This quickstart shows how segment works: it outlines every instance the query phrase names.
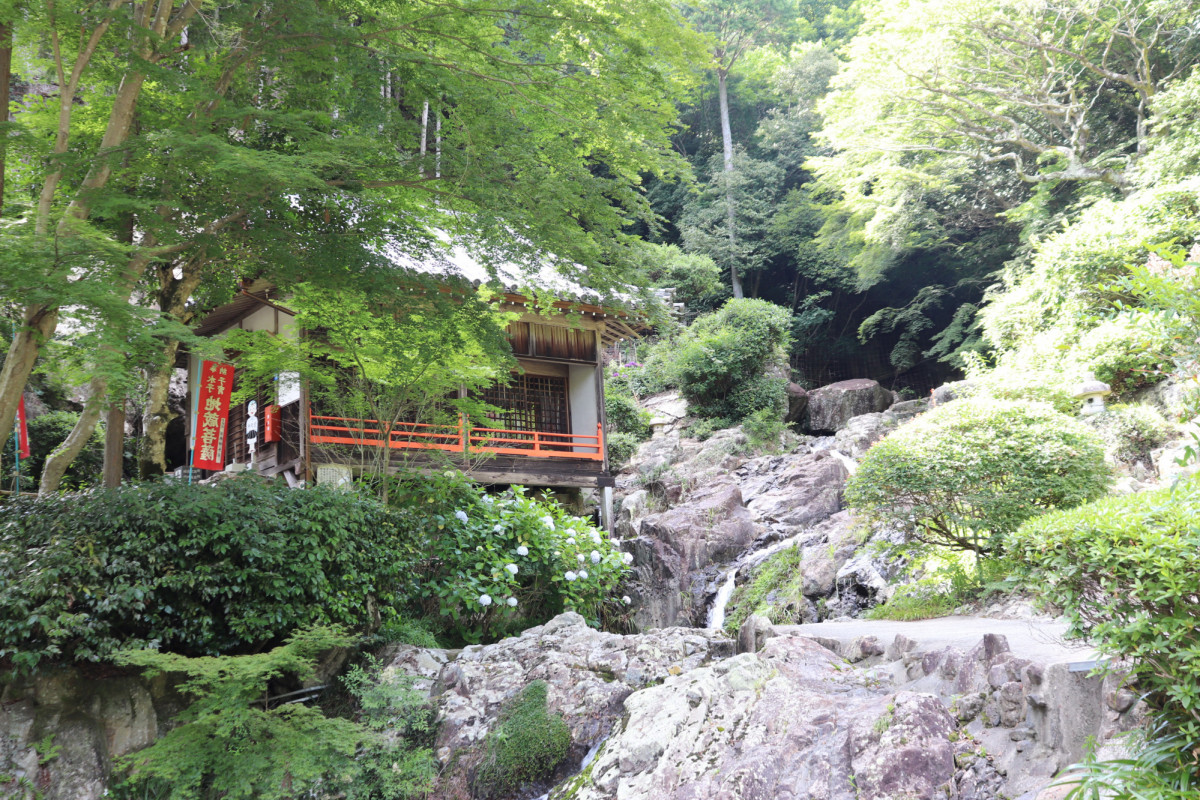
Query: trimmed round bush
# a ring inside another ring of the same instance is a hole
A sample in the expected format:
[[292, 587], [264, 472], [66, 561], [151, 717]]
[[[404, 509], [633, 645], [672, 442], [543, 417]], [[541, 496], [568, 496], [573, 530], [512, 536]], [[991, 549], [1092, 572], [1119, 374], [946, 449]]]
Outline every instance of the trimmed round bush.
[[870, 449], [846, 485], [846, 503], [875, 524], [901, 530], [918, 541], [986, 555], [1003, 551], [1005, 537], [1027, 520], [1054, 508], [1069, 508], [1102, 496], [1111, 479], [1100, 438], [1084, 424], [1043, 404], [985, 399], [953, 400], [915, 419]]
[[1110, 497], [1067, 511], [1048, 514], [1025, 524], [1010, 539], [1010, 553], [1024, 565], [1024, 579], [1029, 588], [1063, 609], [1075, 632], [1088, 635], [1105, 654], [1128, 661], [1139, 688], [1170, 728], [1192, 743], [1200, 740], [1200, 580], [1195, 561], [1200, 550], [1200, 477], [1191, 477], [1173, 488], [1120, 497]]
[[319, 487], [296, 491], [249, 475], [209, 485], [149, 484], [36, 499], [19, 498], [0, 508], [0, 659], [18, 668], [33, 668], [45, 657], [100, 662], [122, 648], [156, 648], [188, 655], [248, 653], [280, 642], [295, 628], [336, 623], [363, 630], [391, 617], [409, 592], [417, 542], [405, 516], [366, 496]]
[[781, 377], [767, 377], [773, 366], [786, 364], [786, 353], [790, 338], [791, 318], [789, 310], [762, 300], [743, 299], [730, 301], [717, 312], [698, 318], [682, 338], [675, 356], [675, 369], [681, 393], [689, 402], [691, 411], [702, 417], [724, 417], [739, 421], [759, 410], [774, 409], [781, 412], [786, 403], [786, 380]]

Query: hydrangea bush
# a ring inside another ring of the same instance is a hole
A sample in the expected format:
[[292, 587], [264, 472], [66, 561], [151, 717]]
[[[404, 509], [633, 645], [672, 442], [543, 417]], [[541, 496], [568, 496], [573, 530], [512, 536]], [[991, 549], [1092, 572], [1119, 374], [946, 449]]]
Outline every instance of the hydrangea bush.
[[539, 499], [518, 486], [493, 495], [454, 472], [401, 481], [392, 502], [425, 520], [424, 554], [414, 576], [415, 596], [426, 614], [440, 616], [447, 634], [470, 642], [490, 638], [542, 622], [561, 611], [577, 611], [593, 625], [600, 625], [623, 613], [625, 603], [616, 598], [631, 556], [620, 551], [615, 542], [586, 520], [570, 514], [557, 503]]

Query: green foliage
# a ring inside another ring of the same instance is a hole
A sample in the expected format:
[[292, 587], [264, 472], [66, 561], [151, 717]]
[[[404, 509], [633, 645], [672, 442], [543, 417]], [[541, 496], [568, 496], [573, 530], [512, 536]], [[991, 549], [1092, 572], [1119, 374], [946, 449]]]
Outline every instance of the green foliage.
[[[51, 411], [28, 421], [28, 427], [31, 457], [21, 462], [22, 484], [31, 488], [36, 486], [46, 459], [50, 454], [67, 436], [78, 420], [80, 414], [70, 411]], [[74, 460], [64, 476], [61, 487], [69, 491], [99, 484], [103, 462], [104, 436], [102, 431], [98, 428], [78, 457]]]
[[1088, 419], [1100, 435], [1111, 458], [1122, 463], [1149, 462], [1150, 452], [1167, 441], [1173, 435], [1173, 427], [1157, 410], [1150, 406], [1117, 404], [1108, 407], [1102, 413]]
[[354, 664], [340, 680], [357, 702], [357, 723], [372, 733], [358, 750], [344, 789], [347, 800], [403, 800], [425, 796], [437, 777], [437, 767], [431, 749], [436, 728], [436, 711], [426, 694], [414, 688], [414, 677], [382, 670], [377, 662], [368, 657], [366, 667]]
[[[1010, 540], [1010, 551], [1025, 567], [1025, 585], [1065, 612], [1074, 632], [1088, 635], [1100, 650], [1130, 668], [1134, 680], [1169, 733], [1193, 742], [1200, 739], [1200, 641], [1195, 620], [1200, 616], [1200, 578], [1195, 568], [1195, 555], [1200, 545], [1200, 531], [1195, 524], [1200, 512], [1200, 479], [1192, 477], [1171, 488], [1129, 496], [1106, 498], [1075, 509], [1042, 516], [1023, 525]], [[1193, 776], [1197, 774], [1195, 753], [1187, 756]]]
[[636, 453], [641, 442], [645, 441], [645, 439], [629, 433], [611, 433], [606, 436], [606, 444], [609, 462], [613, 470], [618, 470], [626, 464]]
[[650, 413], [640, 408], [630, 386], [634, 373], [639, 371], [640, 365], [636, 362], [629, 362], [621, 366], [614, 367], [605, 381], [604, 392], [605, 409], [607, 422], [606, 443], [610, 464], [615, 469], [626, 463], [636, 451], [639, 444], [651, 437], [651, 429], [649, 423]]
[[295, 634], [284, 645], [258, 655], [192, 658], [147, 650], [122, 652], [116, 660], [119, 664], [143, 668], [148, 676], [167, 674], [187, 676], [179, 689], [194, 701], [177, 718], [178, 725], [148, 747], [120, 760], [126, 778], [113, 790], [116, 797], [131, 798], [153, 794], [171, 800], [260, 798], [284, 800], [308, 792], [334, 790], [352, 782], [361, 768], [355, 756], [373, 739], [371, 731], [346, 719], [326, 718], [320, 710], [295, 703], [270, 708], [264, 701], [269, 681], [287, 675], [310, 677], [321, 651], [351, 645], [352, 639], [335, 629], [315, 628]]
[[873, 620], [887, 620], [910, 621], [937, 618], [949, 615], [961, 605], [958, 598], [922, 587], [906, 585], [897, 588], [896, 592], [887, 602], [873, 607], [866, 612], [866, 618]]
[[1191, 800], [1200, 790], [1200, 768], [1196, 754], [1200, 743], [1171, 732], [1167, 726], [1159, 724], [1151, 731], [1135, 730], [1122, 735], [1121, 741], [1131, 753], [1129, 757], [1099, 759], [1099, 753], [1091, 753], [1082, 762], [1069, 766], [1055, 783], [1074, 786], [1063, 796], [1064, 800], [1105, 800], [1110, 797], [1133, 798], [1140, 800]]
[[1200, 394], [1196, 390], [1196, 365], [1200, 363], [1200, 339], [1197, 322], [1200, 318], [1200, 244], [1194, 244], [1188, 252], [1177, 246], [1163, 246], [1151, 253], [1144, 264], [1131, 268], [1130, 274], [1118, 281], [1116, 288], [1126, 293], [1158, 318], [1167, 335], [1167, 344], [1161, 348], [1168, 354], [1170, 374], [1190, 389], [1188, 412], [1193, 415], [1200, 411]]
[[686, 433], [688, 437], [701, 441], [708, 440], [716, 431], [735, 426], [735, 422], [725, 418], [718, 417], [714, 418], [698, 418], [693, 420], [686, 428]]
[[777, 410], [769, 407], [754, 412], [743, 420], [742, 426], [750, 445], [755, 448], [778, 448], [786, 427]]
[[298, 626], [337, 623], [363, 630], [393, 617], [410, 591], [417, 541], [405, 517], [368, 498], [321, 487], [297, 491], [253, 477], [239, 477], [212, 485], [150, 484], [39, 499], [20, 498], [0, 508], [0, 657], [17, 669], [30, 669], [49, 657], [101, 662], [123, 647], [153, 647], [186, 655], [252, 652], [279, 641]]
[[1015, 568], [1010, 558], [997, 558], [980, 559], [975, 553], [942, 551], [926, 554], [914, 561], [906, 571], [920, 576], [916, 580], [898, 585], [888, 600], [869, 609], [866, 614], [867, 618], [906, 621], [933, 618], [949, 615], [962, 606], [976, 602], [994, 592], [1005, 592], [1014, 589], [1012, 574]]
[[566, 755], [571, 743], [570, 730], [559, 714], [550, 714], [547, 705], [548, 684], [544, 681], [538, 680], [529, 684], [505, 705], [494, 730], [490, 732], [484, 743], [484, 757], [475, 774], [474, 782], [477, 794], [484, 797], [504, 796], [519, 789], [524, 784], [550, 776]]
[[687, 253], [674, 245], [647, 244], [643, 253], [645, 274], [653, 287], [675, 289], [675, 302], [683, 302], [690, 313], [715, 310], [728, 298], [728, 291], [721, 282], [721, 270], [709, 255], [698, 253]]
[[1103, 322], [1082, 335], [1074, 351], [1070, 354], [1069, 361], [1079, 365], [1076, 373], [1086, 370], [1102, 381], [1109, 384], [1114, 394], [1127, 396], [1133, 391], [1161, 381], [1166, 375], [1164, 368], [1167, 356], [1164, 350], [1166, 340], [1157, 321], [1147, 313], [1133, 318], [1125, 316]]
[[473, 642], [514, 632], [540, 623], [565, 610], [577, 611], [597, 626], [622, 611], [614, 596], [626, 570], [626, 559], [614, 542], [585, 520], [568, 514], [559, 504], [530, 497], [520, 486], [494, 496], [454, 472], [402, 476], [389, 492], [389, 502], [404, 511], [423, 534], [420, 541], [422, 557], [413, 567], [410, 601], [425, 618], [436, 619], [447, 639]]
[[1026, 520], [1053, 508], [1069, 508], [1103, 495], [1110, 479], [1099, 438], [1082, 423], [1041, 404], [984, 399], [955, 400], [920, 416], [870, 449], [846, 485], [846, 503], [876, 524], [896, 528], [921, 542], [988, 555], [1003, 552], [1005, 537]]
[[752, 570], [746, 581], [736, 588], [728, 604], [724, 629], [735, 636], [743, 623], [754, 613], [768, 617], [775, 624], [795, 623], [804, 621], [802, 611], [808, 603], [803, 594], [803, 577], [801, 572], [802, 550], [794, 544], [771, 556]]
[[781, 414], [786, 402], [786, 379], [767, 375], [770, 367], [786, 364], [785, 354], [789, 343], [791, 319], [786, 309], [761, 300], [732, 300], [716, 312], [698, 318], [683, 336], [675, 357], [679, 386], [693, 413], [705, 417], [726, 417], [739, 421], [762, 409], [772, 409]]

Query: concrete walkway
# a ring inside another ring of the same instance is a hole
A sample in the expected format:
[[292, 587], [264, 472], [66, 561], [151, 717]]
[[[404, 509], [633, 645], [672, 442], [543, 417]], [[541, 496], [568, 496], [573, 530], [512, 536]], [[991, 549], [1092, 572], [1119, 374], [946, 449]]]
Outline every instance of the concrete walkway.
[[968, 616], [954, 616], [919, 621], [861, 620], [773, 626], [778, 634], [790, 634], [848, 642], [860, 636], [875, 636], [885, 647], [900, 633], [917, 643], [916, 652], [925, 652], [951, 646], [965, 651], [978, 643], [983, 635], [989, 633], [1005, 636], [1014, 655], [1044, 664], [1089, 662], [1099, 657], [1089, 644], [1076, 640], [1068, 641], [1063, 639], [1067, 627], [1065, 623], [1041, 619], [1024, 620], [996, 619]]

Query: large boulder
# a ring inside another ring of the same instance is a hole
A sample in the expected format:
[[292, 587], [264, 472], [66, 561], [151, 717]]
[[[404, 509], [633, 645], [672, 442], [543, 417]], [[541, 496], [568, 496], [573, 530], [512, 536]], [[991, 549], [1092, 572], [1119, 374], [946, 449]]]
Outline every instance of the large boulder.
[[696, 488], [689, 493], [687, 501], [659, 513], [646, 515], [639, 520], [638, 535], [631, 547], [634, 554], [634, 577], [630, 584], [639, 605], [633, 621], [642, 629], [703, 621], [708, 584], [714, 576], [715, 565], [732, 561], [752, 544], [764, 531], [744, 506], [740, 489], [732, 483], [717, 483]]
[[[511, 638], [490, 645], [469, 647], [439, 669], [435, 694], [440, 722], [434, 752], [443, 769], [435, 796], [446, 800], [470, 798], [471, 774], [482, 756], [482, 743], [497, 721], [504, 704], [532, 681], [543, 680], [548, 683], [548, 711], [561, 715], [570, 730], [572, 744], [567, 758], [552, 780], [560, 780], [573, 772], [591, 746], [600, 741], [624, 713], [623, 701], [633, 692], [733, 653], [733, 642], [717, 633], [685, 628], [664, 629], [645, 634], [624, 636], [592, 630], [580, 615], [569, 612]], [[444, 651], [423, 651], [408, 647], [393, 653], [393, 662], [402, 670], [421, 664], [435, 665], [445, 660]], [[430, 670], [414, 669], [414, 673], [427, 678]]]
[[808, 393], [808, 430], [818, 433], [833, 433], [843, 428], [850, 419], [858, 416], [886, 411], [893, 401], [893, 394], [873, 380], [865, 379], [852, 379], [823, 386]]
[[842, 659], [814, 642], [798, 637], [780, 637], [768, 640], [760, 653], [750, 652], [667, 679], [662, 685], [643, 689], [624, 700], [626, 717], [603, 747], [590, 769], [570, 784], [575, 800], [610, 800], [625, 798], [749, 800], [753, 798], [829, 798], [833, 800], [875, 800], [945, 796], [942, 788], [956, 785], [955, 719], [933, 696], [903, 692], [894, 695], [879, 689], [863, 675], [845, 669]]
[[785, 416], [785, 423], [790, 424], [801, 420], [808, 406], [808, 396], [806, 391], [798, 384], [788, 381], [786, 388], [788, 400], [788, 409]]
[[842, 492], [848, 473], [844, 463], [826, 451], [808, 454], [789, 454], [781, 456], [768, 456], [752, 460], [741, 466], [735, 474], [748, 507], [758, 519], [770, 524], [799, 527], [808, 526], [826, 519], [840, 510], [842, 502]]

